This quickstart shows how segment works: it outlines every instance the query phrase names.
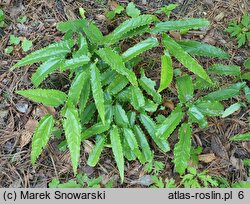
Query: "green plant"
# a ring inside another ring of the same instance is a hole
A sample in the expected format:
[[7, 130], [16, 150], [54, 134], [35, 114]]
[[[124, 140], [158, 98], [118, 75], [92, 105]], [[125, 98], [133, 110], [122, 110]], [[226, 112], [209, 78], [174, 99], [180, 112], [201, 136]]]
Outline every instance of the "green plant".
[[4, 23], [5, 17], [4, 13], [2, 9], [0, 9], [0, 28], [4, 26]]
[[204, 187], [207, 188], [211, 186], [214, 187], [218, 186], [218, 182], [210, 176], [209, 175], [208, 176], [206, 171], [198, 172], [197, 171], [195, 168], [189, 167], [188, 169], [189, 173], [181, 177], [182, 178], [181, 183], [185, 188], [200, 188]]
[[250, 18], [248, 14], [246, 13], [245, 13], [242, 18], [240, 22], [238, 22], [235, 20], [234, 20], [231, 22], [226, 30], [226, 31], [230, 33], [232, 37], [236, 37], [238, 43], [238, 47], [240, 47], [244, 45], [245, 43], [250, 42]]
[[[60, 114], [56, 117], [48, 114], [42, 118], [36, 128], [32, 141], [31, 161], [33, 166], [53, 133], [53, 127], [56, 126], [64, 130], [67, 145], [69, 149], [74, 173], [76, 176], [80, 152], [81, 142], [95, 136], [95, 144], [88, 158], [88, 165], [95, 166], [98, 162], [104, 147], [111, 147], [122, 181], [124, 177], [124, 157], [129, 160], [137, 159], [142, 163], [150, 162], [154, 155], [147, 140], [149, 136], [162, 152], [166, 152], [170, 150], [167, 139], [174, 130], [181, 122], [187, 109], [190, 120], [182, 125], [179, 132], [179, 142], [175, 147], [175, 162], [177, 170], [181, 175], [185, 170], [190, 156], [191, 138], [191, 126], [192, 122], [198, 122], [201, 127], [208, 125], [204, 116], [211, 116], [220, 115], [223, 107], [218, 101], [232, 97], [240, 91], [242, 83], [230, 86], [230, 95], [225, 96], [229, 92], [226, 88], [222, 94], [208, 95], [201, 100], [194, 101], [193, 96], [193, 86], [191, 77], [187, 75], [182, 76], [176, 80], [180, 102], [168, 117], [163, 116], [164, 120], [156, 121], [151, 116], [156, 113], [162, 102], [160, 92], [167, 88], [173, 79], [172, 55], [190, 71], [194, 73], [199, 79], [204, 81], [208, 84], [214, 84], [200, 64], [190, 55], [223, 58], [229, 58], [228, 54], [216, 47], [195, 41], [176, 41], [167, 35], [168, 30], [195, 29], [210, 25], [206, 19], [190, 19], [162, 22], [154, 15], [141, 15], [130, 5], [130, 16], [135, 16], [122, 23], [111, 33], [104, 36], [96, 25], [86, 19], [82, 19], [59, 23], [56, 28], [65, 34], [61, 41], [31, 53], [18, 62], [12, 69], [35, 63], [42, 62], [30, 79], [36, 88], [17, 91], [17, 93], [35, 102], [49, 106], [58, 107]], [[165, 50], [161, 57], [162, 67], [160, 85], [157, 92], [155, 82], [146, 76], [142, 68], [138, 79], [133, 71], [140, 60], [139, 55], [156, 46], [163, 46]], [[70, 72], [69, 78], [73, 80], [68, 90], [62, 91], [52, 89], [38, 88], [49, 75], [57, 69]], [[156, 37], [152, 37], [142, 40], [125, 51], [121, 50], [120, 43], [122, 39], [129, 39], [147, 33], [162, 36], [161, 45]]]
[[[90, 178], [86, 175], [88, 174], [81, 175], [83, 174], [77, 174], [76, 179], [67, 181], [66, 183], [60, 183], [59, 179], [55, 178], [49, 183], [49, 188], [100, 188], [101, 186], [102, 177], [100, 176], [96, 178]], [[111, 181], [104, 185], [104, 187], [108, 188], [112, 188], [113, 184], [112, 181]]]

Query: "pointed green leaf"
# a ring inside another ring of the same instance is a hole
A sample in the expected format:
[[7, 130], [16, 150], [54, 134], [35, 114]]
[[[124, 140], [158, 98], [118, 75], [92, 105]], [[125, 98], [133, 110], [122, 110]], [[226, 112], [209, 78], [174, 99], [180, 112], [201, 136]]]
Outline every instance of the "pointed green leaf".
[[167, 49], [168, 49], [170, 53], [174, 55], [175, 58], [179, 61], [187, 68], [195, 74], [210, 83], [212, 83], [211, 79], [209, 77], [205, 71], [200, 64], [185, 51], [182, 48], [182, 47], [166, 34], [163, 34], [163, 43], [166, 48]]
[[134, 3], [132, 2], [131, 2], [127, 5], [126, 10], [127, 15], [133, 18], [138, 17], [140, 14], [140, 10], [136, 8]]
[[228, 75], [235, 76], [239, 76], [241, 72], [240, 69], [240, 67], [235, 65], [227, 65], [219, 64], [215, 64], [213, 65], [208, 68], [208, 72], [211, 73], [222, 75]]
[[63, 122], [63, 127], [64, 129], [67, 142], [67, 145], [69, 149], [70, 155], [71, 160], [74, 173], [76, 176], [78, 164], [80, 156], [81, 135], [81, 126], [79, 117], [78, 112], [76, 108], [70, 105], [70, 106], [67, 107], [65, 114], [65, 118]]
[[247, 85], [244, 89], [245, 96], [247, 100], [248, 103], [250, 103], [250, 89]]
[[140, 147], [142, 151], [142, 156], [144, 157], [140, 159], [145, 161], [144, 162], [144, 163], [146, 162], [150, 162], [153, 158], [153, 152], [151, 150], [147, 140], [146, 137], [141, 129], [138, 125], [135, 125], [134, 128], [134, 133], [136, 137]]
[[250, 69], [250, 59], [249, 57], [246, 61], [245, 59], [244, 66], [245, 68]]
[[[86, 83], [90, 84], [89, 83], [89, 74], [87, 71], [83, 71], [75, 77], [71, 85], [68, 95], [68, 97], [75, 106], [78, 102], [82, 92], [85, 87], [86, 90]], [[86, 104], [86, 99], [84, 99], [82, 98], [83, 101], [81, 102], [85, 102], [85, 106]], [[84, 95], [86, 96], [85, 93]], [[83, 108], [82, 106], [81, 108]]]
[[[96, 107], [94, 103], [92, 102], [90, 102], [86, 107], [86, 109], [84, 106], [84, 109], [80, 109], [80, 112], [81, 124], [84, 125], [90, 122], [93, 118], [96, 111]], [[81, 108], [81, 105], [85, 105], [80, 103], [80, 107], [78, 108]]]
[[158, 46], [159, 43], [158, 42], [157, 38], [156, 38], [150, 37], [152, 38], [149, 38], [140, 42], [132, 47], [125, 51], [122, 55], [124, 62], [126, 62], [136, 57], [140, 54], [154, 47]]
[[148, 94], [152, 96], [154, 101], [158, 104], [162, 103], [161, 102], [161, 96], [155, 89], [156, 84], [155, 81], [151, 80], [151, 79], [146, 77], [144, 72], [145, 71], [141, 70], [141, 78], [139, 79], [139, 83], [140, 85], [147, 93]]
[[95, 124], [89, 128], [83, 131], [83, 132], [81, 136], [81, 140], [85, 140], [91, 137], [91, 136], [101, 134], [107, 131], [108, 129], [109, 131], [110, 126], [107, 122], [104, 126], [102, 123], [97, 123]]
[[47, 61], [46, 61], [38, 67], [36, 71], [32, 76], [31, 80], [33, 84], [37, 87], [38, 87], [45, 78], [54, 71], [61, 65], [62, 60], [59, 58], [52, 58]]
[[145, 111], [150, 112], [155, 112], [157, 109], [159, 105], [154, 103], [154, 102], [148, 99], [145, 99], [145, 104], [143, 108]]
[[145, 105], [145, 100], [143, 94], [140, 89], [139, 87], [135, 87], [131, 86], [130, 89], [131, 93], [130, 91], [131, 96], [130, 94], [130, 99], [131, 103], [136, 110], [138, 110]]
[[50, 136], [52, 132], [53, 128], [55, 122], [52, 115], [46, 115], [41, 119], [36, 127], [32, 140], [31, 160], [33, 166], [34, 165], [35, 165], [37, 159], [41, 153], [43, 148], [44, 148], [49, 140]]
[[114, 52], [111, 48], [107, 47], [98, 50], [97, 53], [112, 69], [116, 71], [120, 74], [124, 76], [129, 80], [132, 85], [137, 86], [137, 80], [134, 72], [129, 69], [125, 67], [125, 65], [121, 56]]
[[122, 145], [120, 136], [118, 128], [116, 126], [112, 126], [114, 127], [110, 130], [110, 139], [112, 147], [112, 149], [119, 172], [120, 173], [121, 183], [123, 183], [124, 179], [124, 159]]
[[193, 98], [194, 89], [193, 88], [192, 78], [188, 75], [184, 75], [186, 76], [179, 77], [177, 80], [176, 85], [177, 85], [178, 97], [181, 103], [185, 103]]
[[82, 31], [83, 25], [87, 24], [87, 20], [85, 19], [78, 19], [74, 20], [70, 20], [65, 22], [61, 22], [56, 25], [58, 26], [56, 26], [59, 31], [63, 32], [74, 31], [72, 32]]
[[174, 162], [176, 170], [180, 175], [184, 174], [185, 171], [188, 166], [189, 161], [190, 159], [191, 141], [191, 136], [192, 132], [189, 124], [185, 123], [184, 122], [179, 130], [179, 135], [178, 133], [179, 138], [179, 142], [175, 145], [174, 150]]
[[91, 84], [92, 91], [93, 97], [95, 101], [96, 107], [98, 111], [98, 112], [103, 124], [105, 124], [105, 115], [104, 98], [104, 94], [102, 88], [102, 86], [100, 78], [100, 74], [99, 70], [96, 66], [95, 64], [92, 64], [90, 68]]
[[65, 60], [65, 61], [61, 66], [61, 71], [64, 71], [68, 69], [73, 69], [79, 67], [83, 65], [88, 64], [88, 63], [90, 60], [91, 59], [87, 56], [81, 55], [82, 56], [72, 58], [72, 59]]
[[125, 111], [120, 104], [116, 104], [114, 107], [114, 120], [116, 124], [120, 127], [128, 127], [129, 125], [129, 121]]
[[192, 105], [188, 110], [188, 114], [192, 122], [197, 122], [201, 128], [204, 128], [208, 126], [208, 123], [205, 117], [199, 109], [194, 105]]
[[248, 132], [246, 133], [237, 135], [230, 138], [231, 141], [242, 141], [246, 140], [246, 141], [250, 140], [250, 132]]
[[13, 70], [18, 67], [24, 66], [29, 64], [33, 64], [33, 63], [42, 61], [43, 62], [54, 57], [63, 59], [66, 54], [70, 52], [71, 52], [71, 48], [73, 47], [74, 43], [74, 41], [72, 40], [66, 40], [68, 41], [63, 41], [56, 43], [50, 45], [46, 47], [39, 50], [33, 52], [22, 59], [17, 63], [15, 64], [11, 70]]
[[109, 86], [107, 87], [107, 91], [112, 95], [114, 95], [118, 93], [123, 89], [126, 87], [129, 82], [125, 76], [118, 74], [120, 75], [118, 75], [114, 78], [113, 79]]
[[141, 122], [144, 126], [148, 132], [151, 137], [159, 148], [164, 152], [168, 152], [170, 149], [170, 147], [167, 141], [165, 140], [167, 139], [161, 139], [163, 138], [156, 137], [156, 125], [155, 123], [148, 115], [144, 114], [140, 114], [140, 120]]
[[100, 156], [105, 144], [106, 140], [107, 139], [103, 136], [99, 136], [94, 147], [93, 148], [90, 153], [89, 156], [87, 163], [88, 165], [92, 167], [96, 166], [97, 162], [98, 163]]
[[88, 51], [88, 44], [86, 39], [80, 32], [79, 34], [78, 41], [79, 49], [75, 52], [73, 57], [77, 57], [75, 58], [82, 56], [87, 56], [89, 52]]
[[172, 31], [170, 30], [175, 30], [192, 29], [196, 29], [204, 27], [206, 27], [209, 25], [209, 21], [207, 19], [197, 18], [192, 18], [188, 19], [178, 20], [174, 20], [163, 22], [157, 23], [152, 31], [154, 33]]
[[140, 152], [138, 144], [135, 136], [132, 130], [128, 128], [123, 128], [123, 134], [126, 145], [125, 147], [127, 147], [124, 149], [130, 150], [133, 152], [129, 154], [132, 156], [130, 156], [130, 160], [134, 158], [133, 155], [134, 155], [139, 158], [141, 157], [141, 152]]
[[156, 132], [156, 136], [162, 138], [167, 139], [179, 124], [181, 121], [184, 115], [180, 106], [178, 105], [165, 120], [163, 123], [158, 125]]
[[230, 57], [230, 55], [226, 53], [226, 52], [219, 48], [208, 44], [190, 40], [180, 40], [182, 41], [178, 41], [178, 44], [187, 52], [191, 55], [201, 56], [208, 57], [215, 57], [221, 59], [226, 59]]
[[102, 72], [101, 77], [101, 81], [103, 86], [110, 84], [112, 81], [113, 83], [114, 78], [119, 75], [116, 71], [109, 69], [105, 70], [107, 71]]
[[223, 112], [222, 117], [223, 118], [224, 118], [232, 114], [240, 109], [242, 105], [243, 104], [239, 102], [234, 104], [233, 104], [230, 106]]
[[41, 103], [45, 105], [46, 106], [51, 106], [56, 107], [62, 104], [66, 101], [67, 95], [64, 93], [60, 91], [52, 89], [30, 89], [26, 90], [22, 90], [15, 92], [35, 102]]
[[200, 100], [195, 103], [196, 108], [204, 115], [207, 116], [221, 116], [224, 111], [224, 107], [220, 102], [216, 101], [202, 100]]
[[165, 52], [163, 56], [161, 58], [161, 75], [160, 86], [158, 92], [160, 92], [167, 88], [169, 86], [173, 79], [173, 72], [172, 61], [170, 56], [168, 52]]
[[237, 83], [232, 85], [225, 88], [223, 88], [214, 92], [212, 92], [207, 95], [203, 97], [203, 100], [219, 101], [226, 100], [230, 98], [234, 97], [240, 94], [240, 90], [244, 88], [246, 85], [246, 83], [244, 82], [239, 82]]

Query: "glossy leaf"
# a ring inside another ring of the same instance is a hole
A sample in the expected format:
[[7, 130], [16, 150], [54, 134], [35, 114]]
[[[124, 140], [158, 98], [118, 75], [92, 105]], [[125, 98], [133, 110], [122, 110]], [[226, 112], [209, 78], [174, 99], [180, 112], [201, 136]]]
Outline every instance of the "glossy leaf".
[[65, 61], [61, 66], [61, 71], [65, 71], [67, 69], [73, 69], [79, 67], [83, 65], [88, 64], [88, 63], [90, 60], [91, 59], [87, 56], [81, 55], [83, 56], [76, 57], [71, 59], [65, 60]]
[[230, 55], [226, 53], [226, 52], [219, 48], [208, 44], [190, 40], [180, 40], [182, 41], [178, 41], [178, 44], [187, 52], [191, 55], [201, 56], [208, 57], [215, 57], [221, 59], [226, 59], [230, 57]]
[[97, 53], [112, 69], [116, 71], [120, 74], [124, 76], [129, 80], [132, 85], [137, 86], [137, 80], [134, 72], [129, 69], [125, 67], [125, 65], [121, 56], [114, 52], [111, 48], [107, 47], [98, 50]]
[[224, 118], [232, 114], [240, 109], [242, 105], [243, 104], [239, 102], [234, 104], [230, 105], [227, 109], [226, 108], [222, 115], [222, 118]]
[[136, 8], [134, 3], [132, 2], [131, 2], [127, 5], [126, 10], [127, 15], [133, 18], [138, 17], [140, 14], [140, 10]]
[[135, 136], [132, 130], [128, 128], [124, 128], [122, 129], [123, 131], [124, 139], [125, 139], [129, 147], [136, 156], [139, 157], [141, 153], [140, 153], [138, 144]]
[[158, 92], [160, 92], [167, 88], [169, 86], [173, 79], [173, 73], [172, 60], [168, 52], [165, 52], [163, 56], [162, 54], [161, 61], [161, 75], [160, 86]]
[[114, 95], [118, 93], [126, 87], [129, 82], [125, 76], [121, 75], [117, 75], [115, 78], [114, 77], [112, 81], [109, 85], [107, 89], [108, 92], [112, 95]]
[[141, 122], [144, 126], [153, 140], [160, 149], [164, 152], [166, 152], [170, 150], [170, 147], [167, 141], [165, 140], [167, 139], [161, 139], [163, 138], [156, 137], [156, 125], [155, 123], [148, 115], [144, 114], [140, 114], [140, 120]]
[[131, 97], [130, 99], [131, 103], [136, 110], [138, 110], [145, 105], [145, 100], [143, 94], [139, 88], [138, 87], [134, 87], [132, 86], [130, 90], [131, 92], [129, 93], [131, 93], [130, 97]]
[[211, 79], [209, 77], [205, 71], [200, 64], [185, 51], [182, 48], [182, 47], [166, 34], [163, 34], [163, 43], [164, 45], [175, 58], [180, 62], [187, 68], [195, 74], [210, 83], [212, 83]]
[[156, 38], [150, 37], [152, 38], [149, 38], [140, 42], [132, 47], [125, 51], [122, 55], [124, 62], [126, 62], [136, 57], [140, 54], [154, 47], [158, 46], [159, 43], [158, 42], [157, 38]]
[[67, 145], [69, 149], [70, 155], [71, 160], [74, 173], [75, 176], [77, 172], [77, 168], [80, 156], [81, 135], [81, 125], [77, 109], [72, 105], [73, 106], [68, 106], [65, 113], [65, 118], [63, 122], [63, 127], [64, 129], [67, 142]]
[[246, 141], [250, 140], [250, 132], [248, 132], [246, 133], [237, 135], [230, 138], [231, 141]]
[[220, 102], [216, 101], [200, 100], [195, 103], [196, 108], [204, 115], [207, 116], [221, 116], [224, 111], [224, 107]]
[[145, 162], [150, 162], [153, 158], [153, 152], [151, 150], [147, 140], [146, 137], [141, 129], [138, 125], [135, 125], [134, 128], [134, 132], [140, 147], [142, 151], [142, 154], [143, 158], [139, 159]]
[[190, 159], [191, 141], [191, 132], [192, 132], [189, 124], [185, 123], [184, 122], [179, 130], [178, 136], [179, 138], [179, 142], [175, 145], [174, 150], [174, 162], [176, 170], [180, 175], [184, 174], [185, 171], [188, 166], [189, 161]]
[[192, 29], [196, 29], [204, 27], [206, 27], [209, 25], [209, 21], [205, 19], [199, 18], [192, 18], [188, 19], [178, 20], [174, 20], [163, 22], [157, 23], [152, 31], [154, 33], [172, 31], [170, 30], [175, 30]]
[[157, 104], [152, 101], [148, 99], [145, 99], [145, 104], [143, 108], [145, 111], [150, 112], [155, 112], [157, 109], [159, 105], [160, 104]]
[[33, 84], [37, 87], [38, 87], [45, 78], [59, 67], [62, 61], [60, 58], [52, 58], [47, 61], [46, 61], [38, 67], [36, 71], [32, 76], [31, 80]]
[[178, 105], [164, 121], [163, 123], [158, 125], [156, 132], [156, 136], [161, 138], [163, 139], [167, 139], [175, 129], [180, 123], [184, 115], [180, 106]]
[[51, 89], [30, 89], [26, 90], [22, 90], [15, 92], [35, 102], [41, 103], [45, 105], [46, 106], [51, 106], [56, 107], [62, 104], [66, 101], [67, 95], [63, 92], [57, 90]]
[[[87, 89], [86, 84], [87, 83], [89, 83], [89, 73], [86, 71], [84, 71], [82, 72], [76, 76], [71, 85], [68, 95], [68, 97], [75, 106], [78, 102], [82, 92], [84, 88]], [[86, 99], [83, 99], [82, 97], [82, 103], [84, 102], [86, 106]], [[82, 108], [84, 108], [83, 105]]]
[[177, 79], [176, 86], [177, 84], [178, 97], [181, 103], [185, 103], [192, 99], [193, 98], [194, 90], [193, 86], [192, 79], [189, 75], [185, 75], [185, 76], [180, 77]]
[[92, 64], [90, 68], [91, 85], [93, 97], [97, 108], [98, 112], [103, 124], [105, 124], [105, 115], [104, 98], [104, 93], [103, 93], [101, 81], [100, 76], [100, 72], [98, 68], [97, 68], [95, 64]]
[[147, 93], [148, 94], [152, 96], [154, 101], [158, 104], [162, 103], [161, 102], [161, 96], [155, 89], [156, 84], [155, 81], [151, 80], [151, 79], [146, 77], [144, 72], [142, 69], [141, 74], [141, 78], [139, 80], [139, 84]]
[[46, 145], [49, 140], [50, 136], [52, 132], [53, 128], [55, 122], [52, 115], [45, 115], [39, 122], [37, 126], [36, 127], [32, 140], [31, 159], [32, 165], [35, 165], [37, 159], [41, 153], [43, 149]]
[[125, 111], [121, 105], [120, 104], [116, 104], [114, 107], [114, 120], [116, 124], [120, 127], [128, 127], [129, 125], [129, 121]]
[[199, 109], [194, 105], [192, 105], [188, 110], [188, 114], [192, 122], [197, 122], [201, 128], [204, 128], [208, 126], [208, 123], [205, 117]]
[[231, 85], [225, 88], [223, 88], [214, 92], [212, 92], [207, 95], [203, 97], [203, 100], [219, 101], [226, 100], [230, 98], [234, 97], [240, 94], [240, 90], [243, 89], [246, 85], [246, 83], [244, 82], [238, 82], [238, 83]]
[[99, 136], [94, 147], [93, 148], [90, 153], [89, 156], [87, 163], [88, 165], [92, 167], [96, 166], [97, 162], [98, 163], [100, 156], [105, 144], [106, 140], [107, 139], [103, 136]]
[[109, 131], [110, 126], [107, 122], [104, 126], [102, 123], [97, 123], [95, 124], [89, 128], [83, 131], [81, 136], [81, 140], [85, 140], [91, 137], [91, 136], [101, 134], [107, 131], [108, 129]]
[[112, 149], [118, 169], [120, 174], [121, 181], [123, 184], [124, 178], [124, 159], [122, 145], [120, 136], [118, 128], [116, 126], [112, 126], [114, 127], [110, 130], [110, 139], [112, 147]]
[[13, 70], [18, 67], [24, 66], [29, 64], [33, 64], [33, 63], [42, 61], [43, 62], [54, 57], [63, 59], [66, 54], [70, 52], [71, 52], [71, 48], [73, 47], [74, 43], [74, 41], [73, 40], [69, 40], [67, 41], [63, 41], [56, 43], [50, 45], [39, 50], [33, 52], [28, 55], [20, 60], [19, 62], [15, 64], [11, 70]]
[[77, 32], [78, 31], [82, 31], [83, 25], [87, 24], [87, 20], [85, 19], [78, 19], [74, 20], [70, 20], [66, 22], [62, 22], [58, 23], [56, 27], [58, 28], [56, 29], [62, 32], [66, 32], [65, 33], [69, 31]]
[[89, 52], [88, 51], [88, 44], [86, 38], [80, 33], [79, 32], [78, 43], [79, 49], [75, 52], [73, 56], [74, 58], [77, 57], [75, 58], [82, 56], [87, 56]]
[[227, 65], [219, 64], [215, 64], [213, 65], [208, 68], [208, 72], [211, 73], [222, 75], [228, 75], [235, 76], [239, 76], [241, 72], [240, 69], [240, 67], [235, 65]]

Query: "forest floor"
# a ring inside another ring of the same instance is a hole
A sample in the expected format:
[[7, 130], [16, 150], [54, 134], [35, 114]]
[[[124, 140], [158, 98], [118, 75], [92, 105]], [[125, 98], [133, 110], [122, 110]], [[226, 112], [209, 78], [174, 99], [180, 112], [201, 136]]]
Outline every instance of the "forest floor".
[[[108, 34], [119, 22], [119, 18], [109, 22], [103, 14], [116, 5], [115, 1], [95, 0], [76, 1], [70, 0], [1, 0], [0, 5], [6, 16], [6, 26], [0, 30], [0, 187], [47, 187], [52, 178], [59, 178], [62, 182], [74, 178], [71, 167], [69, 152], [58, 150], [58, 140], [51, 140], [41, 155], [35, 168], [33, 168], [30, 161], [31, 139], [38, 118], [48, 112], [55, 112], [55, 109], [49, 109], [43, 106], [31, 102], [17, 95], [15, 91], [32, 87], [30, 77], [36, 68], [35, 65], [17, 69], [12, 72], [8, 70], [19, 60], [28, 54], [22, 50], [20, 45], [15, 46], [12, 54], [5, 54], [4, 50], [8, 45], [10, 35], [25, 37], [33, 42], [32, 50], [36, 50], [62, 38], [62, 33], [56, 30], [56, 23], [67, 20], [79, 18], [79, 6], [85, 9], [87, 18], [95, 21], [104, 34]], [[211, 23], [208, 29], [189, 32], [184, 38], [199, 40], [222, 48], [230, 54], [232, 58], [225, 60], [213, 60], [205, 58], [198, 58], [205, 68], [216, 62], [222, 62], [226, 64], [234, 64], [242, 67], [244, 61], [250, 53], [248, 44], [238, 49], [236, 40], [232, 39], [225, 30], [230, 21], [234, 19], [239, 20], [245, 11], [250, 13], [250, 2], [246, 0], [161, 0], [140, 0], [133, 1], [143, 13], [150, 13], [156, 11], [164, 5], [171, 3], [179, 4], [170, 17], [176, 19], [195, 17], [207, 18]], [[200, 162], [198, 170], [207, 170], [210, 175], [225, 177], [231, 183], [247, 179], [247, 170], [242, 163], [242, 159], [250, 157], [250, 142], [231, 142], [227, 139], [232, 136], [249, 130], [248, 119], [249, 107], [244, 107], [226, 119], [214, 117], [209, 119], [209, 127], [204, 129], [193, 127], [193, 137], [192, 142], [196, 145], [203, 145], [203, 161], [207, 158], [209, 162]], [[98, 165], [94, 168], [87, 166], [86, 162], [88, 146], [85, 142], [78, 171], [84, 173], [91, 177], [103, 176], [103, 183], [110, 180], [114, 181], [113, 187], [144, 187], [137, 180], [146, 174], [143, 165], [136, 161], [126, 162], [125, 175], [125, 181], [122, 186], [119, 182], [118, 171], [109, 149], [104, 150]], [[162, 177], [174, 178], [178, 181], [179, 177], [174, 171], [173, 165], [170, 161], [174, 157], [172, 152], [164, 154], [155, 150], [155, 160], [163, 162], [165, 166], [161, 174]], [[159, 83], [160, 63], [156, 63], [146, 69], [147, 76]], [[59, 80], [62, 87], [66, 85], [65, 76], [61, 73]], [[166, 91], [163, 96], [170, 101], [174, 101], [173, 96]], [[148, 55], [149, 59], [157, 55], [157, 49], [153, 49]], [[58, 79], [58, 72], [51, 76], [47, 83]], [[170, 139], [171, 148], [176, 140], [176, 131]], [[27, 20], [23, 23], [17, 22], [19, 16], [26, 16]], [[223, 104], [227, 107], [234, 103], [236, 99], [231, 99]], [[225, 77], [222, 85], [227, 85], [231, 83], [229, 78]], [[130, 1], [122, 0], [116, 2], [122, 5], [126, 5]], [[177, 39], [181, 37], [173, 31], [172, 37]], [[211, 161], [207, 157], [214, 157]]]

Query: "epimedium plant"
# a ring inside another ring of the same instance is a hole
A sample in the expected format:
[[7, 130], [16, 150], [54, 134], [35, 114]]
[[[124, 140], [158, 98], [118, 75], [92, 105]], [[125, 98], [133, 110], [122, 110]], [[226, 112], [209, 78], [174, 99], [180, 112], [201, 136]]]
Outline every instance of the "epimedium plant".
[[[200, 56], [222, 58], [226, 58], [230, 56], [219, 48], [196, 41], [187, 40], [175, 41], [167, 33], [172, 30], [197, 29], [210, 25], [206, 19], [196, 19], [172, 20], [161, 22], [156, 16], [147, 14], [140, 15], [140, 12], [132, 12], [132, 17], [122, 23], [109, 34], [105, 36], [94, 23], [85, 19], [73, 20], [57, 24], [57, 29], [65, 34], [62, 40], [39, 50], [33, 52], [16, 63], [12, 69], [35, 63], [42, 62], [30, 79], [36, 88], [25, 90], [19, 90], [17, 93], [35, 102], [48, 106], [58, 107], [60, 111], [60, 116], [56, 118], [49, 114], [40, 119], [32, 139], [31, 161], [34, 166], [37, 159], [50, 138], [55, 125], [63, 129], [70, 154], [73, 170], [76, 176], [80, 157], [80, 148], [83, 141], [95, 136], [95, 144], [88, 158], [88, 165], [95, 166], [98, 162], [104, 147], [111, 147], [120, 175], [122, 183], [124, 178], [124, 157], [129, 160], [137, 159], [142, 163], [151, 162], [153, 157], [153, 152], [150, 146], [149, 139], [150, 137], [162, 152], [168, 152], [170, 148], [167, 139], [182, 121], [185, 115], [189, 117], [181, 126], [179, 130], [179, 141], [175, 146], [174, 151], [175, 157], [174, 162], [179, 173], [184, 174], [190, 156], [191, 140], [191, 124], [196, 122], [202, 127], [207, 126], [206, 116], [220, 115], [223, 109], [219, 101], [231, 97], [232, 90], [238, 93], [243, 84], [239, 83], [234, 85], [219, 98], [217, 93], [211, 93], [199, 100], [195, 100], [192, 79], [189, 75], [183, 75], [177, 79], [178, 95], [180, 102], [169, 116], [159, 116], [156, 121], [150, 116], [161, 107], [162, 101], [161, 92], [169, 86], [173, 79], [172, 57], [176, 58], [187, 70], [193, 72], [198, 79], [210, 84], [214, 83], [203, 68], [193, 56]], [[148, 50], [158, 46], [165, 48], [161, 58], [161, 73], [160, 86], [156, 90], [156, 83], [147, 76], [141, 68], [140, 77], [136, 76], [134, 70], [140, 59], [138, 56]], [[39, 88], [44, 80], [57, 69], [61, 72], [69, 71], [72, 82], [68, 91], [64, 92], [59, 90]], [[122, 40], [136, 37], [140, 36], [141, 41], [124, 51], [120, 48], [120, 44]]]

